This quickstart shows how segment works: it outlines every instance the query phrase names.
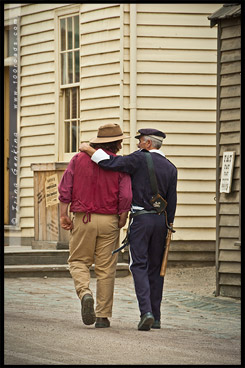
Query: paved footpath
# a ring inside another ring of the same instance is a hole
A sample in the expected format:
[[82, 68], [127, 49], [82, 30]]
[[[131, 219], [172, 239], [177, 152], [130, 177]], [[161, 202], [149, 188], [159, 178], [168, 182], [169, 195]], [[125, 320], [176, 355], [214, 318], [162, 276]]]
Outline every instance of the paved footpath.
[[[111, 327], [107, 329], [96, 329], [92, 326], [86, 326], [81, 322], [80, 303], [75, 293], [72, 278], [13, 278], [5, 279], [4, 287], [5, 297], [4, 313], [5, 317], [4, 330], [4, 365], [11, 365], [241, 365], [241, 356], [240, 301], [230, 298], [216, 297], [211, 294], [207, 296], [191, 291], [179, 286], [175, 288], [173, 284], [166, 281], [162, 306], [162, 326], [161, 330], [138, 331], [137, 326], [139, 319], [138, 305], [135, 295], [133, 281], [131, 275], [123, 278], [117, 278], [115, 284], [113, 315], [111, 319]], [[96, 280], [91, 278], [91, 289], [96, 295]]]

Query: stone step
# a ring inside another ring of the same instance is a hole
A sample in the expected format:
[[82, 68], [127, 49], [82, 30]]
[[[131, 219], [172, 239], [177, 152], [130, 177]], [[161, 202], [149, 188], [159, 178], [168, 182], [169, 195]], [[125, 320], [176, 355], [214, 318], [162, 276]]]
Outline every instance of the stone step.
[[[62, 265], [66, 264], [69, 256], [69, 249], [56, 250], [58, 249], [51, 250], [53, 249], [32, 249], [31, 247], [17, 246], [6, 246], [4, 250], [4, 265], [37, 265], [54, 264], [58, 264]], [[128, 264], [128, 256], [125, 257], [125, 254], [119, 252], [118, 259], [118, 263], [124, 263]]]
[[[50, 264], [26, 265], [20, 264], [22, 265], [4, 265], [4, 277], [12, 278], [21, 277], [71, 277], [67, 264]], [[124, 277], [128, 276], [130, 272], [128, 264], [124, 263], [118, 263], [116, 271], [116, 277]], [[90, 273], [91, 277], [95, 277], [94, 264], [90, 269]]]
[[23, 250], [8, 250], [4, 255], [4, 264], [7, 265], [45, 265], [52, 264], [63, 265], [67, 264], [67, 260], [69, 255], [69, 250], [38, 250], [34, 249], [28, 250]]

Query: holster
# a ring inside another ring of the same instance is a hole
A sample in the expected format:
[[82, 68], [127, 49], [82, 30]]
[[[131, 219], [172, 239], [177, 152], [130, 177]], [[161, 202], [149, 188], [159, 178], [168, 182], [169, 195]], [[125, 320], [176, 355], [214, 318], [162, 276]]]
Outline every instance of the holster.
[[153, 206], [157, 213], [159, 213], [159, 214], [166, 210], [167, 205], [167, 201], [158, 193], [152, 197], [150, 201], [151, 205]]

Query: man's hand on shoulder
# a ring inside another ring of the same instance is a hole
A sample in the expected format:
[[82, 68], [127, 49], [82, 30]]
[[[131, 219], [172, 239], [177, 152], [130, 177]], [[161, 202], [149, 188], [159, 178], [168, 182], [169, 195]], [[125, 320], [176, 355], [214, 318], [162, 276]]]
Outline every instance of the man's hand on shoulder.
[[87, 153], [90, 157], [91, 156], [97, 151], [95, 149], [91, 147], [88, 143], [81, 143], [79, 147], [79, 151]]

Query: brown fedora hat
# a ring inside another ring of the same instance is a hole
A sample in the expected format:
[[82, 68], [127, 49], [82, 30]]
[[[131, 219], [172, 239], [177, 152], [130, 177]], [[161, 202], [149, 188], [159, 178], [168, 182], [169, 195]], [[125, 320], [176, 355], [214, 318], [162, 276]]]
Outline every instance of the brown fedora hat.
[[102, 143], [113, 142], [119, 140], [125, 139], [126, 138], [130, 138], [130, 136], [125, 136], [122, 131], [119, 125], [117, 124], [110, 123], [99, 127], [97, 135], [97, 137], [90, 140], [90, 143]]

